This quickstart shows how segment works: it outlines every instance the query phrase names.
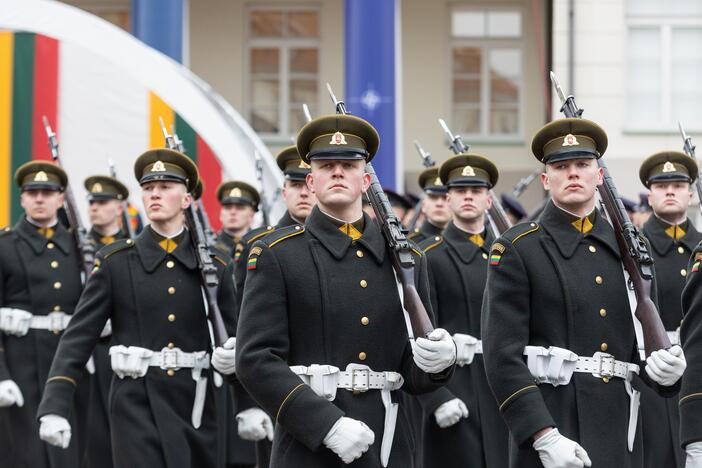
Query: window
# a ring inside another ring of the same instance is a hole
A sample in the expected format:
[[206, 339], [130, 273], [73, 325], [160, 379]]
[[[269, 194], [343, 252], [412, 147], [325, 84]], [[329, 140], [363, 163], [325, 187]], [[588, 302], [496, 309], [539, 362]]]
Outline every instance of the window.
[[631, 130], [673, 130], [677, 128], [676, 122], [680, 120], [689, 128], [702, 129], [702, 116], [699, 111], [702, 106], [702, 89], [698, 85], [702, 69], [702, 2], [695, 0], [678, 0], [674, 2], [665, 2], [658, 0], [629, 0], [627, 5], [628, 11], [627, 84], [627, 124]]
[[307, 103], [313, 116], [318, 108], [319, 66], [319, 15], [317, 10], [306, 8], [292, 8], [256, 8], [248, 11], [247, 68], [247, 100], [246, 107], [248, 118], [254, 130], [266, 136], [279, 136], [286, 137], [295, 133], [304, 125], [305, 121], [302, 105]]
[[517, 10], [467, 9], [462, 8], [452, 11], [451, 22], [452, 45], [451, 50], [451, 83], [452, 123], [458, 133], [475, 137], [518, 137], [521, 132], [521, 121], [523, 74], [522, 51], [522, 13]]

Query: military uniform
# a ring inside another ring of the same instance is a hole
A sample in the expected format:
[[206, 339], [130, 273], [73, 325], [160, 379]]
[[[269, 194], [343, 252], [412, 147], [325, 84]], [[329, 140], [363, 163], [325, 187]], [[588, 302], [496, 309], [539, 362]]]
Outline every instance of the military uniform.
[[[114, 347], [110, 350], [113, 370], [117, 373], [129, 361], [145, 362], [145, 373], [134, 375], [134, 369], [128, 366], [124, 378], [112, 378], [109, 406], [114, 463], [116, 467], [150, 466], [157, 467], [180, 467], [185, 465], [203, 467], [222, 466], [225, 449], [218, 441], [226, 424], [215, 406], [213, 376], [209, 364], [211, 341], [201, 289], [201, 279], [193, 246], [186, 230], [171, 238], [164, 238], [149, 226], [137, 238], [118, 241], [104, 248], [98, 253], [95, 267], [71, 323], [58, 348], [38, 413], [38, 417], [51, 414], [66, 417], [71, 415], [71, 401], [79, 371], [88, 359], [107, 320], [111, 318]], [[187, 157], [177, 152], [162, 149], [148, 151], [135, 163], [135, 175], [142, 184], [156, 180], [183, 181], [191, 192], [197, 179], [197, 170]], [[211, 251], [220, 282], [217, 298], [229, 334], [233, 336], [236, 328], [235, 305], [231, 261], [222, 253]]]
[[[25, 336], [18, 336], [0, 333], [0, 381], [10, 379], [18, 385], [24, 398], [24, 406], [0, 407], [0, 465], [11, 467], [76, 467], [79, 463], [79, 448], [77, 442], [66, 451], [45, 445], [38, 437], [38, 427], [35, 417], [52, 360], [65, 326], [64, 314], [71, 317], [82, 290], [80, 261], [71, 234], [59, 223], [49, 228], [38, 228], [24, 216], [13, 229], [7, 228], [0, 236], [0, 314], [6, 314], [7, 309], [18, 309], [32, 314], [32, 321], [56, 319], [42, 329], [34, 322]], [[65, 173], [54, 164], [31, 162], [19, 168], [16, 174], [17, 183], [24, 190], [35, 188], [62, 190], [68, 182]], [[84, 389], [83, 368], [77, 370], [75, 380]], [[72, 398], [66, 405], [72, 408], [75, 402]]]
[[[549, 201], [538, 223], [524, 223], [511, 228], [492, 245], [482, 315], [482, 338], [487, 377], [512, 437], [509, 462], [512, 468], [542, 467], [538, 452], [531, 446], [533, 434], [548, 427], [556, 427], [562, 435], [584, 446], [595, 467], [643, 468], [643, 452], [640, 424], [636, 429], [632, 452], [627, 450], [629, 424], [639, 412], [630, 410], [629, 382], [611, 372], [604, 373], [573, 372], [568, 384], [557, 371], [566, 372], [568, 367], [555, 367], [539, 359], [551, 357], [554, 366], [559, 356], [572, 360], [575, 353], [578, 363], [591, 356], [598, 369], [614, 369], [612, 359], [620, 361], [621, 376], [630, 376], [635, 369], [629, 363], [639, 364], [637, 342], [620, 255], [613, 229], [595, 208], [589, 216], [579, 218], [562, 210]], [[598, 158], [606, 148], [606, 134], [595, 123], [581, 119], [563, 119], [547, 125], [535, 137], [531, 148], [540, 161], [550, 163], [565, 159]], [[678, 386], [664, 387], [651, 383], [644, 371], [641, 378], [663, 395], [675, 395]], [[552, 348], [549, 354], [536, 354], [550, 347], [562, 348], [562, 353]], [[533, 351], [534, 364], [523, 354]], [[605, 357], [594, 353], [606, 353], [613, 357]]]
[[[425, 466], [458, 467], [485, 467], [502, 468], [507, 466], [507, 449], [508, 433], [486, 379], [481, 347], [475, 340], [480, 340], [481, 308], [486, 279], [489, 248], [494, 239], [489, 229], [480, 234], [471, 234], [461, 230], [452, 220], [442, 235], [429, 240], [420, 245], [424, 249], [428, 265], [432, 303], [438, 325], [452, 333], [459, 349], [459, 365], [451, 382], [445, 387], [420, 398], [426, 412], [424, 458]], [[448, 188], [471, 186], [493, 187], [497, 181], [497, 169], [488, 159], [471, 154], [452, 157], [440, 167], [441, 178]], [[469, 415], [450, 427], [440, 428], [433, 414], [439, 406], [458, 397], [468, 407]], [[475, 353], [472, 362], [461, 362], [461, 350]]]
[[[277, 422], [271, 467], [324, 467], [345, 466], [338, 456], [323, 445], [324, 438], [342, 416], [362, 421], [375, 433], [375, 444], [352, 465], [360, 467], [380, 467], [382, 441], [386, 417], [382, 394], [396, 401], [390, 390], [370, 390], [362, 385], [363, 372], [359, 371], [358, 391], [336, 390], [335, 398], [330, 401], [302, 382], [297, 373], [314, 372], [313, 364], [334, 366], [344, 371], [349, 364], [364, 365], [377, 372], [397, 372], [405, 378], [402, 389], [412, 393], [426, 392], [444, 385], [453, 369], [434, 375], [425, 374], [414, 363], [405, 320], [390, 257], [381, 232], [366, 214], [354, 224], [333, 219], [315, 207], [303, 227], [298, 225], [279, 229], [253, 245], [247, 261], [248, 268], [237, 341], [237, 375], [251, 394]], [[370, 159], [377, 149], [378, 135], [366, 121], [350, 116], [327, 116], [307, 124], [298, 135], [298, 150], [303, 159]], [[413, 467], [413, 439], [404, 412], [399, 411], [388, 466]], [[426, 264], [422, 255], [416, 250], [415, 282], [424, 306], [431, 311], [427, 285]], [[391, 416], [394, 409], [386, 400]], [[289, 366], [302, 366], [293, 371]]]
[[[258, 207], [260, 202], [260, 195], [256, 189], [245, 182], [232, 180], [223, 182], [217, 189], [217, 197], [221, 205], [237, 204], [251, 206], [253, 207], [254, 211], [258, 211]], [[237, 263], [241, 258], [241, 253], [243, 249], [242, 237], [232, 235], [228, 233], [223, 229], [217, 237], [218, 247], [226, 250], [231, 258]]]
[[[671, 225], [654, 215], [644, 224], [642, 232], [651, 244], [657, 283], [659, 309], [663, 323], [670, 336], [672, 344], [679, 344], [678, 329], [682, 320], [681, 297], [687, 274], [688, 261], [694, 248], [702, 239], [702, 235], [695, 228], [689, 218], [679, 225]], [[680, 421], [677, 398], [663, 399], [647, 388], [643, 388], [641, 399], [642, 422], [644, 442], [645, 466], [649, 468], [655, 468], [668, 465], [682, 468], [684, 464], [684, 455], [679, 442]], [[680, 181], [692, 183], [698, 171], [695, 161], [684, 153], [669, 151], [652, 155], [641, 165], [640, 176], [643, 184], [650, 188], [651, 183], [666, 181]]]
[[[420, 175], [417, 182], [427, 195], [446, 195], [447, 191], [438, 174], [438, 168], [433, 168], [425, 169]], [[437, 226], [426, 218], [422, 225], [412, 230], [407, 237], [411, 240], [418, 244], [427, 239], [431, 239], [442, 234], [443, 228]]]

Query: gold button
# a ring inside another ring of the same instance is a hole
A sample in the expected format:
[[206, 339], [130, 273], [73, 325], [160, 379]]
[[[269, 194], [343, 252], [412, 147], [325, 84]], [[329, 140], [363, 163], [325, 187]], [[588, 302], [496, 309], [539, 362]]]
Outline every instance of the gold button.
[[441, 238], [440, 236], [436, 236], [434, 239], [435, 241], [439, 241]]
[[367, 356], [365, 352], [361, 352], [358, 354], [358, 358], [362, 361], [366, 360]]
[[358, 258], [362, 258], [364, 255], [363, 251], [359, 250], [357, 250], [356, 253], [356, 255]]
[[596, 251], [596, 247], [592, 245], [591, 244], [588, 248], [590, 252], [595, 253]]
[[169, 342], [167, 346], [169, 349], [173, 349], [175, 345], [173, 344], [175, 343]]
[[602, 379], [604, 383], [609, 383], [610, 379], [609, 377], [603, 377]]
[[367, 316], [366, 318], [365, 316], [361, 318], [361, 322], [364, 326], [369, 324], [369, 320]]
[[362, 280], [360, 281], [360, 285], [362, 288], [366, 288], [368, 283], [367, 282], [366, 280]]
[[596, 276], [595, 280], [596, 284], [601, 285], [603, 283], [603, 279], [600, 275]]
[[679, 246], [677, 250], [679, 252], [677, 253], [683, 254], [685, 253], [685, 249], [681, 246]]
[[[296, 227], [295, 225], [295, 230], [300, 230], [301, 228], [298, 224]], [[268, 229], [270, 230], [272, 227], [269, 226]]]
[[55, 311], [61, 311], [61, 309], [60, 305], [55, 305], [53, 309]]
[[51, 262], [50, 266], [54, 269], [58, 268], [59, 264], [59, 262], [55, 260]]
[[482, 253], [482, 255], [483, 259], [487, 259], [488, 257], [489, 256], [485, 253]]
[[127, 245], [131, 245], [133, 242], [133, 240], [131, 239], [127, 239], [126, 242]]
[[49, 249], [53, 249], [55, 246], [55, 244], [51, 242], [50, 241], [47, 245], [48, 250]]
[[167, 293], [171, 295], [175, 294], [175, 288], [173, 287], [169, 287], [167, 291], [169, 292]]
[[170, 269], [174, 267], [175, 263], [171, 260], [168, 260], [166, 264], [167, 268], [169, 268]]
[[687, 273], [686, 269], [682, 269], [680, 272], [680, 275], [684, 277], [688, 274]]
[[606, 317], [607, 313], [606, 309], [602, 308], [599, 311], [600, 316], [602, 317]]
[[62, 285], [60, 281], [59, 283], [58, 281], [53, 284], [54, 289], [61, 289]]
[[175, 375], [175, 371], [172, 369], [168, 369], [167, 371], [167, 375], [171, 377]]
[[608, 348], [608, 344], [606, 343], [602, 343], [600, 346], [600, 348], [602, 352], [606, 352]]
[[167, 318], [169, 322], [174, 322], [176, 320], [176, 316], [173, 314], [169, 314]]

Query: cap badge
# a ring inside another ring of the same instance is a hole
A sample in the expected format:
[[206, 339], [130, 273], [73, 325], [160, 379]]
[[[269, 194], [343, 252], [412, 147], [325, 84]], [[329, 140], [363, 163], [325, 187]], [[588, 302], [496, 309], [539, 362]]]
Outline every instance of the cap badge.
[[233, 198], [241, 198], [242, 196], [242, 192], [240, 188], [236, 187], [230, 191], [229, 196]]
[[333, 134], [329, 143], [331, 145], [347, 145], [347, 142], [344, 135], [340, 132], [338, 131], [334, 134]]
[[440, 177], [436, 177], [435, 182], [434, 180], [434, 185], [437, 186], [441, 186], [442, 184], [441, 179]]
[[662, 171], [664, 173], [674, 172], [677, 170], [676, 169], [673, 163], [669, 161], [667, 161], [664, 165]]
[[304, 160], [300, 160], [300, 162], [298, 166], [298, 168], [303, 169], [311, 169], [311, 166], [303, 161]]
[[35, 182], [48, 182], [48, 177], [45, 171], [40, 171], [36, 173], [34, 179]]
[[151, 172], [165, 172], [166, 168], [163, 162], [159, 160], [152, 165]]
[[475, 173], [474, 169], [470, 166], [465, 166], [461, 174], [463, 176], [475, 176]]
[[102, 183], [97, 182], [92, 186], [91, 191], [93, 193], [99, 193], [103, 192], [103, 188], [101, 184]]
[[569, 134], [565, 136], [563, 141], [562, 146], [575, 146], [579, 145], [579, 143], [576, 138], [573, 134]]

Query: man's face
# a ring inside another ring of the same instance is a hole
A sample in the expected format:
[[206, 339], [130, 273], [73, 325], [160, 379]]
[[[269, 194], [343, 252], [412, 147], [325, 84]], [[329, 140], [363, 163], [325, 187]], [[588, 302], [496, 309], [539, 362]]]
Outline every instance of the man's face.
[[30, 218], [40, 223], [46, 223], [51, 221], [56, 217], [58, 209], [64, 204], [64, 193], [52, 190], [38, 189], [40, 190], [27, 190], [22, 192], [20, 198], [20, 204]]
[[427, 195], [422, 202], [422, 207], [421, 209], [427, 219], [436, 225], [443, 226], [450, 221], [452, 215], [449, 209], [448, 196], [446, 195], [432, 194], [427, 194]]
[[546, 165], [545, 172], [540, 175], [545, 190], [549, 190], [553, 199], [558, 205], [571, 211], [576, 211], [579, 207], [593, 203], [597, 186], [603, 182], [603, 170], [598, 167], [595, 159], [572, 159]]
[[648, 195], [648, 201], [654, 212], [658, 215], [665, 218], [675, 219], [683, 217], [686, 213], [692, 198], [691, 184], [683, 181], [670, 181], [668, 182], [659, 182], [650, 184], [650, 191]]
[[310, 213], [316, 201], [316, 197], [310, 190], [305, 181], [291, 180], [287, 180], [284, 185], [282, 195], [289, 213], [296, 219], [300, 221], [304, 221]]
[[482, 217], [485, 213], [492, 205], [492, 200], [486, 187], [454, 187], [449, 189], [447, 198], [451, 211], [455, 217], [465, 222], [470, 222]]
[[241, 231], [249, 228], [252, 224], [255, 213], [253, 206], [241, 204], [227, 204], [221, 206], [220, 213], [220, 220], [224, 229], [232, 232]]
[[122, 213], [122, 202], [112, 199], [110, 200], [91, 200], [89, 206], [89, 215], [91, 225], [99, 227], [108, 226], [114, 223]]
[[358, 201], [363, 193], [370, 187], [370, 175], [365, 172], [365, 160], [311, 160], [312, 171], [307, 176], [306, 182], [311, 191], [315, 194], [319, 204], [329, 209], [344, 209]]
[[153, 222], [167, 222], [172, 220], [181, 215], [182, 211], [188, 208], [191, 202], [191, 197], [187, 192], [185, 185], [181, 183], [169, 181], [153, 181], [142, 184], [142, 201], [146, 211], [147, 218]]

